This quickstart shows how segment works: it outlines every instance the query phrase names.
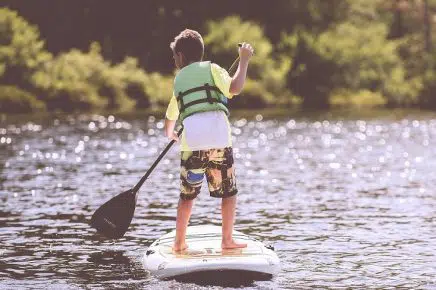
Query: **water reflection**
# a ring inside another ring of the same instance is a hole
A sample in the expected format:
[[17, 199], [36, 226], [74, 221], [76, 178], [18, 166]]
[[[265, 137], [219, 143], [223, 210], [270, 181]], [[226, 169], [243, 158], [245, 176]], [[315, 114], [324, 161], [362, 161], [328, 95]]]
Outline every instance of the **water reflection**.
[[[434, 241], [436, 200], [433, 190], [436, 185], [436, 150], [431, 146], [436, 140], [436, 115], [367, 118], [323, 116], [312, 118], [308, 116], [273, 118], [256, 114], [250, 117], [232, 119], [232, 132], [239, 188], [238, 229], [261, 240], [273, 242], [283, 264], [283, 271], [271, 281], [248, 282], [245, 288], [372, 288], [427, 288], [436, 287], [436, 265]], [[162, 135], [163, 121], [155, 116], [123, 118], [115, 116], [81, 115], [29, 121], [9, 119], [0, 124], [0, 282], [0, 288], [46, 288], [48, 279], [57, 289], [157, 288], [203, 288], [196, 284], [157, 280], [144, 271], [141, 262], [142, 253], [151, 242], [174, 227], [178, 194], [178, 148], [173, 148], [162, 161], [141, 190], [134, 220], [125, 237], [119, 240], [103, 240], [87, 225], [94, 210], [111, 197], [132, 187], [168, 143]], [[192, 224], [220, 224], [220, 203], [202, 190], [194, 208]]]

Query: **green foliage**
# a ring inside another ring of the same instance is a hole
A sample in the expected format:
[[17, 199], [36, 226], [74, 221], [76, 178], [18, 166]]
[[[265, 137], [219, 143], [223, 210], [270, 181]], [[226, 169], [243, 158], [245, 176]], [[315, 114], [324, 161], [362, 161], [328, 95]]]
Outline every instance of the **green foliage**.
[[353, 92], [348, 90], [338, 90], [333, 92], [332, 96], [330, 100], [330, 103], [335, 106], [349, 107], [350, 105], [359, 107], [361, 106], [370, 107], [374, 107], [383, 106], [387, 104], [386, 98], [381, 95], [380, 93], [367, 90], [362, 90], [357, 92]]
[[396, 42], [386, 40], [387, 31], [387, 27], [380, 23], [359, 27], [350, 23], [346, 22], [334, 27], [336, 28], [320, 35], [317, 44], [317, 51], [327, 59], [333, 61], [336, 65], [341, 77], [337, 76], [337, 86], [341, 86], [355, 90], [362, 88], [366, 88], [376, 90], [382, 90], [386, 81], [389, 81], [394, 70], [401, 67], [401, 62], [396, 50]]
[[169, 100], [172, 95], [173, 77], [172, 75], [164, 75], [157, 73], [146, 73], [143, 69], [139, 68], [137, 58], [126, 57], [124, 61], [116, 65], [109, 69], [111, 77], [119, 81], [126, 97], [129, 97], [136, 101], [136, 108], [149, 108], [147, 107], [155, 108], [168, 105]]
[[[411, 103], [416, 96], [417, 91], [413, 83], [406, 81], [406, 75], [404, 65], [398, 53], [398, 42], [387, 39], [388, 27], [382, 22], [373, 22], [374, 15], [368, 6], [362, 5], [356, 17], [351, 21], [343, 22], [322, 33], [318, 36], [314, 36], [305, 32], [300, 32], [300, 41], [296, 58], [302, 60], [299, 67], [293, 67], [290, 83], [291, 87], [302, 84], [305, 89], [298, 91], [312, 107], [315, 103], [327, 105], [328, 99], [332, 95], [334, 90], [347, 90], [351, 92], [356, 92], [367, 90], [383, 95], [388, 98], [390, 103], [406, 104]], [[308, 84], [312, 81], [313, 88]]]
[[146, 93], [153, 107], [160, 107], [167, 106], [170, 100], [170, 98], [173, 94], [172, 88], [173, 88], [173, 75], [162, 75], [158, 73], [151, 73], [146, 76], [148, 76], [146, 81], [144, 85]]
[[112, 78], [116, 79], [120, 83], [125, 95], [124, 97], [128, 97], [136, 101], [136, 108], [146, 108], [150, 106], [150, 100], [149, 96], [146, 91], [146, 82], [148, 81], [148, 77], [144, 71], [138, 67], [137, 59], [130, 57], [126, 57], [123, 62], [116, 65], [109, 69], [106, 69], [106, 71], [111, 71]]
[[29, 87], [29, 78], [34, 71], [42, 64], [50, 59], [52, 55], [44, 50], [44, 41], [40, 40], [39, 32], [37, 27], [29, 24], [25, 19], [20, 16], [14, 11], [2, 7], [0, 10], [0, 82], [4, 84], [12, 84], [25, 87]]
[[47, 95], [46, 101], [49, 109], [59, 109], [65, 111], [71, 111], [77, 108], [83, 109], [102, 108], [124, 110], [131, 109], [136, 103], [128, 96], [128, 92], [133, 94], [132, 97], [141, 105], [147, 104], [147, 98], [144, 88], [142, 84], [146, 78], [145, 73], [137, 67], [136, 60], [128, 58], [122, 63], [116, 66], [111, 66], [111, 64], [103, 59], [100, 52], [100, 47], [97, 43], [93, 43], [88, 54], [75, 49], [59, 55], [51, 61], [46, 63], [43, 68], [36, 72], [33, 77], [34, 85]]
[[72, 49], [55, 57], [44, 50], [44, 42], [39, 39], [39, 32], [36, 26], [32, 26], [15, 12], [7, 9], [0, 9], [0, 79], [2, 83], [16, 85], [34, 91], [44, 103], [39, 101], [28, 93], [17, 88], [3, 86], [4, 91], [0, 102], [4, 108], [10, 105], [18, 111], [39, 109], [46, 106], [48, 110], [77, 111], [96, 109], [107, 109], [128, 110], [134, 108], [146, 108], [166, 105], [171, 95], [172, 77], [154, 73], [148, 74], [138, 66], [137, 58], [128, 57], [121, 63], [113, 65], [102, 57], [100, 45], [96, 42], [92, 43], [88, 52], [83, 52], [77, 49]]
[[[192, 6], [185, 8], [176, 3], [152, 3], [146, 13], [125, 5], [130, 19], [138, 19], [145, 13], [140, 26], [138, 22], [118, 21], [117, 30], [131, 32], [123, 35], [110, 28], [111, 17], [97, 17], [101, 15], [111, 15], [116, 8], [109, 5], [107, 11], [96, 4], [89, 4], [86, 13], [72, 11], [73, 16], [67, 20], [56, 18], [56, 26], [44, 25], [44, 34], [49, 36], [50, 46], [64, 52], [53, 56], [46, 51], [37, 26], [30, 24], [16, 12], [0, 7], [0, 107], [22, 112], [41, 109], [71, 111], [96, 109], [127, 110], [135, 108], [154, 108], [166, 106], [172, 94], [173, 76], [168, 74], [173, 69], [167, 41], [183, 27], [205, 28], [206, 57], [225, 68], [229, 67], [238, 54], [237, 43], [245, 41], [254, 45], [255, 54], [250, 63], [246, 84], [242, 94], [230, 101], [233, 107], [262, 108], [269, 106], [288, 106], [301, 102], [306, 108], [325, 108], [331, 105], [419, 106], [427, 108], [436, 108], [436, 61], [432, 55], [436, 43], [428, 32], [428, 19], [434, 18], [436, 0], [413, 1], [379, 0], [278, 0], [274, 2], [241, 0], [237, 3], [230, 1], [212, 3], [196, 0]], [[92, 33], [94, 39], [88, 39], [90, 34], [80, 34], [83, 29], [77, 29], [71, 42], [64, 38], [65, 27], [94, 25], [93, 18], [109, 21]], [[37, 23], [53, 16], [41, 13], [43, 8], [29, 2], [35, 9], [27, 9], [27, 15]], [[425, 2], [430, 5], [430, 18], [425, 17]], [[145, 72], [139, 64], [152, 68], [153, 72]], [[91, 47], [71, 48], [92, 42]], [[235, 16], [226, 16], [231, 7]], [[158, 27], [148, 25], [157, 21]], [[139, 57], [125, 57], [127, 53]], [[147, 41], [137, 41], [138, 36]], [[70, 8], [75, 5], [62, 3]], [[253, 9], [246, 9], [248, 3]], [[103, 44], [103, 53], [99, 42]], [[164, 32], [172, 35], [163, 36]]]
[[[101, 108], [109, 104], [109, 97], [114, 97], [113, 94], [104, 99], [100, 97], [99, 93], [105, 93], [110, 94], [118, 88], [116, 83], [109, 83], [108, 72], [109, 64], [102, 59], [97, 45], [93, 45], [89, 53], [84, 53], [76, 49], [60, 54], [50, 61], [45, 63], [44, 66], [33, 75], [33, 83], [40, 91], [44, 93], [48, 109], [52, 110], [73, 111], [79, 109], [84, 110], [88, 110], [92, 108]], [[112, 92], [109, 88], [113, 88]]]
[[92, 43], [89, 52], [85, 53], [75, 49], [57, 56], [51, 61], [46, 63], [43, 68], [36, 72], [33, 77], [33, 83], [46, 97], [47, 106], [51, 110], [59, 109], [65, 111], [96, 109], [101, 108], [123, 110], [128, 110], [134, 108], [144, 108], [162, 106], [167, 103], [171, 95], [172, 78], [155, 73], [148, 74], [138, 66], [137, 59], [127, 56], [124, 61], [116, 65], [112, 65], [102, 57], [99, 44]]
[[424, 74], [422, 77], [422, 84], [420, 94], [419, 103], [422, 108], [431, 109], [436, 109], [436, 71], [432, 69], [428, 69]]
[[230, 16], [218, 21], [211, 21], [207, 23], [207, 33], [204, 39], [206, 50], [218, 61], [224, 63], [228, 63], [237, 56], [238, 50], [237, 44], [243, 41], [251, 43], [254, 46], [256, 57], [253, 57], [251, 63], [256, 74], [261, 74], [264, 58], [270, 59], [273, 47], [269, 40], [264, 35], [262, 28], [254, 22], [244, 22], [237, 16]]
[[14, 86], [0, 85], [0, 112], [7, 113], [25, 113], [35, 111], [40, 111], [45, 109], [45, 104], [36, 98], [35, 96], [28, 92], [18, 88]]
[[258, 24], [247, 21], [242, 21], [238, 16], [230, 16], [218, 21], [211, 21], [207, 23], [208, 32], [204, 38], [206, 48], [214, 62], [218, 63], [222, 66], [234, 59], [238, 52], [237, 44], [242, 41], [251, 43], [254, 47], [255, 53], [250, 62], [250, 68], [248, 74], [249, 80], [240, 98], [244, 98], [244, 100], [235, 100], [231, 102], [236, 106], [262, 107], [270, 105], [287, 94], [285, 87], [285, 77], [291, 65], [291, 58], [283, 56], [279, 57], [274, 57], [273, 52], [273, 45], [264, 34], [263, 30]]
[[316, 37], [305, 31], [298, 31], [292, 35], [283, 35], [281, 45], [283, 54], [292, 55], [293, 59], [293, 64], [287, 76], [287, 86], [294, 93], [303, 99], [303, 106], [311, 108], [324, 108], [328, 106], [328, 98], [334, 87], [334, 74], [337, 70], [334, 62], [323, 55], [319, 51]]

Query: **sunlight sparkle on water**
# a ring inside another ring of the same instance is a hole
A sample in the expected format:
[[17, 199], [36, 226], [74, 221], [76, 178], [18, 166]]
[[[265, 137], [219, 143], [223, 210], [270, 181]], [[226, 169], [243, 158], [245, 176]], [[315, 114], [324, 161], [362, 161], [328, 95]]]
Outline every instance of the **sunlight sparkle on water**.
[[[435, 276], [434, 263], [435, 252], [430, 243], [434, 237], [436, 151], [431, 145], [436, 138], [436, 115], [428, 118], [387, 118], [358, 120], [354, 118], [316, 118], [289, 116], [273, 119], [259, 114], [253, 117], [242, 116], [231, 119], [238, 190], [238, 200], [236, 228], [260, 240], [273, 242], [282, 262], [283, 270], [272, 280], [251, 286], [264, 289], [311, 288], [336, 289], [340, 287], [364, 289], [375, 287], [395, 289], [425, 289]], [[192, 285], [159, 281], [145, 273], [140, 261], [141, 256], [151, 242], [174, 227], [179, 193], [179, 144], [170, 150], [140, 190], [134, 220], [125, 237], [114, 242], [100, 239], [89, 226], [89, 219], [96, 208], [117, 194], [135, 185], [168, 142], [163, 133], [164, 120], [158, 115], [127, 119], [121, 116], [87, 115], [83, 114], [33, 122], [19, 120], [0, 125], [1, 168], [0, 239], [3, 271], [0, 285], [6, 279], [18, 284], [26, 280], [46, 285], [47, 278], [72, 287], [121, 288], [129, 281], [140, 288], [184, 288]], [[192, 224], [220, 223], [220, 200], [209, 198], [205, 182], [192, 212]], [[88, 284], [89, 276], [94, 284]]]

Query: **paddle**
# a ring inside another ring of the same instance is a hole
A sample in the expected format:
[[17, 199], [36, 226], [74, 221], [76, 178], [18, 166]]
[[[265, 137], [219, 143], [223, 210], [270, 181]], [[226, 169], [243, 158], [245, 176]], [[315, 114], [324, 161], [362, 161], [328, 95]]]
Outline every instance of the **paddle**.
[[[94, 228], [101, 234], [109, 238], [119, 238], [123, 236], [127, 230], [133, 217], [136, 206], [137, 194], [140, 188], [163, 157], [175, 142], [173, 139], [166, 147], [138, 183], [132, 188], [112, 198], [97, 209], [91, 217], [90, 225]], [[229, 74], [239, 59], [239, 55], [230, 67]], [[183, 128], [181, 128], [177, 134], [179, 137], [182, 132]], [[240, 47], [243, 45], [239, 43], [238, 46]]]
[[[112, 198], [97, 209], [93, 215], [90, 222], [91, 226], [97, 230], [101, 234], [109, 238], [119, 238], [123, 236], [127, 230], [133, 217], [136, 206], [137, 194], [143, 184], [160, 161], [176, 141], [173, 139], [166, 147], [138, 183], [132, 188]], [[183, 128], [181, 128], [177, 134], [179, 137], [182, 132]]]

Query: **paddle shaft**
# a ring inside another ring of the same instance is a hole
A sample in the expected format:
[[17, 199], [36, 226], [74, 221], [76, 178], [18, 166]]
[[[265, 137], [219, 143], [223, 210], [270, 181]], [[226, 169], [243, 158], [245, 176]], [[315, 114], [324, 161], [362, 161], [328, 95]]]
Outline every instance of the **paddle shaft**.
[[[174, 140], [172, 140], [165, 148], [154, 162], [152, 165], [141, 179], [135, 186], [132, 190], [132, 192], [135, 196], [143, 184], [147, 179], [151, 173], [157, 165], [166, 154], [172, 146], [176, 141]], [[180, 136], [183, 130], [183, 126], [177, 133], [178, 136]]]
[[236, 64], [239, 59], [239, 55], [232, 64], [228, 71], [229, 75], [230, 74]]

